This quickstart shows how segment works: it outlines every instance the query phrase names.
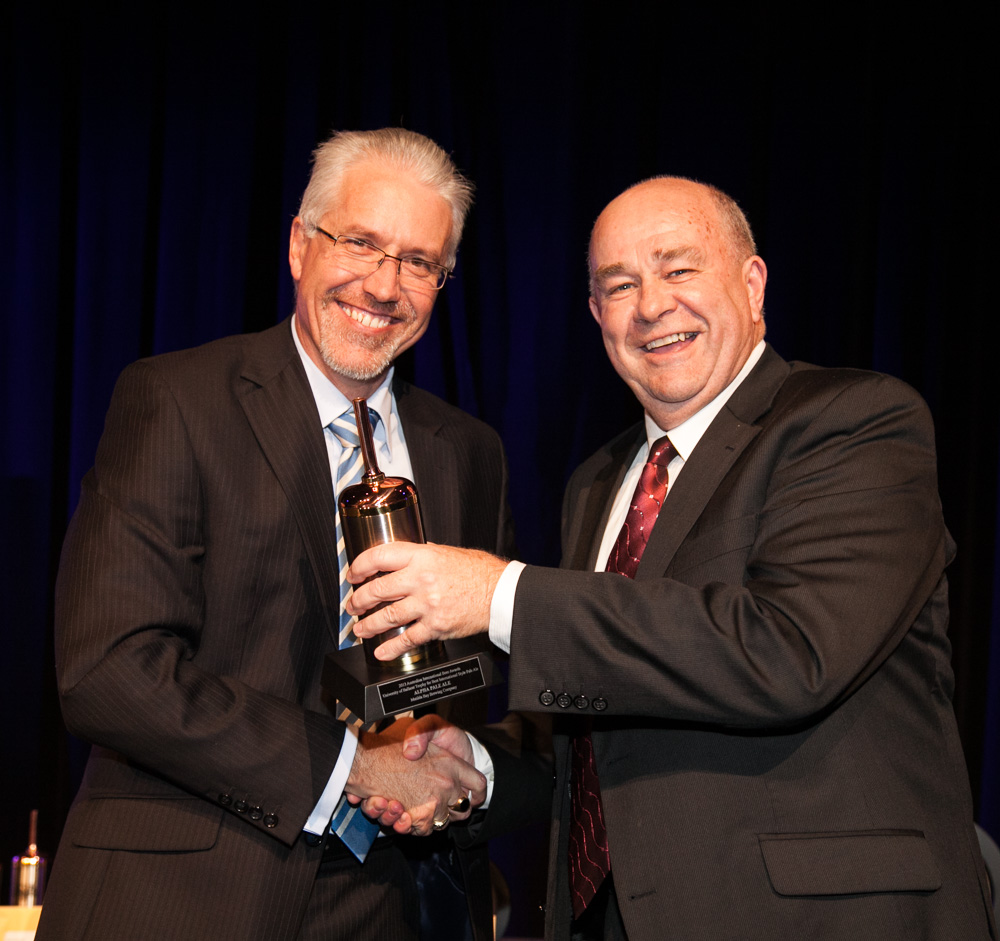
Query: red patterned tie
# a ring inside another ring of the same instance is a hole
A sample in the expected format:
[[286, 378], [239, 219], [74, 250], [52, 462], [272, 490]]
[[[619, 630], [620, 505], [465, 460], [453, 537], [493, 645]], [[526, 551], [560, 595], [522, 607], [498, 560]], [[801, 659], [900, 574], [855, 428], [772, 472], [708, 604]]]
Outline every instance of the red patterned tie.
[[[610, 857], [591, 736], [588, 732], [572, 739], [571, 816], [569, 839], [569, 863], [574, 917], [579, 918], [591, 901], [610, 870]], [[634, 577], [668, 488], [668, 464], [677, 453], [665, 435], [653, 443], [632, 498], [627, 516], [609, 556], [606, 571]]]

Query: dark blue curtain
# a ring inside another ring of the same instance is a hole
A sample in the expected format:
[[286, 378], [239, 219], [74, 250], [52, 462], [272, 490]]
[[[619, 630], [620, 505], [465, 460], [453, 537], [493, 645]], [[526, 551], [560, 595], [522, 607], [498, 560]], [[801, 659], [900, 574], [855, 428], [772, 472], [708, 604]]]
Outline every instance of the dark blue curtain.
[[[956, 705], [981, 822], [1000, 838], [1000, 565], [998, 561], [998, 403], [993, 329], [996, 200], [989, 128], [997, 111], [985, 31], [957, 10], [930, 26], [810, 13], [810, 23], [745, 10], [738, 23], [618, 3], [591, 22], [576, 4], [506, 5], [478, 15], [470, 6], [425, 4], [251, 14], [238, 6], [206, 0], [197, 6], [94, 5], [60, 13], [42, 4], [10, 4], [0, 16], [0, 331], [2, 450], [0, 585], [4, 600], [0, 711], [4, 731], [0, 852], [7, 857], [23, 848], [29, 808], [40, 807], [42, 847], [53, 850], [86, 753], [61, 730], [52, 669], [51, 589], [63, 531], [92, 458], [115, 377], [134, 358], [269, 325], [292, 310], [286, 234], [306, 180], [311, 149], [333, 129], [403, 124], [438, 139], [479, 186], [457, 273], [438, 305], [431, 330], [400, 368], [413, 379], [492, 423], [505, 437], [513, 474], [512, 498], [523, 558], [547, 564], [557, 561], [560, 492], [571, 468], [639, 413], [633, 399], [611, 370], [586, 305], [584, 257], [589, 226], [606, 201], [643, 176], [667, 172], [703, 178], [734, 194], [748, 212], [770, 271], [767, 310], [770, 340], [786, 358], [879, 369], [909, 380], [928, 399], [938, 426], [942, 497], [961, 554], [951, 572]], [[498, 848], [525, 883], [538, 882], [537, 862], [512, 846]], [[522, 931], [533, 930], [531, 889], [515, 889]]]

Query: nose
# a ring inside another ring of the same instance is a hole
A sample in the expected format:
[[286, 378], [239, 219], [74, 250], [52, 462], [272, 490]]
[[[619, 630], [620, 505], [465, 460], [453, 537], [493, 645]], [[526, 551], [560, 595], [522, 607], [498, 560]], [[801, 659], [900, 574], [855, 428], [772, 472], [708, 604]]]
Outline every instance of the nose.
[[661, 317], [674, 311], [677, 305], [671, 285], [661, 279], [643, 280], [636, 309], [636, 318], [652, 323]]
[[364, 279], [362, 286], [367, 293], [379, 301], [390, 302], [398, 300], [400, 296], [398, 275], [400, 262], [387, 256], [379, 266]]

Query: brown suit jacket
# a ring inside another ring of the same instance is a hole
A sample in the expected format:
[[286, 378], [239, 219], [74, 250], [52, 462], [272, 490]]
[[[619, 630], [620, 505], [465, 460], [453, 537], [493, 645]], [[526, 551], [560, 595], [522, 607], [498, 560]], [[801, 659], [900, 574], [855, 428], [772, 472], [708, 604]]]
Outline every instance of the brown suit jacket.
[[571, 919], [567, 877], [568, 739], [585, 715], [592, 723], [617, 897], [631, 941], [805, 938], [914, 939], [988, 938], [993, 925], [984, 900], [986, 881], [973, 829], [967, 776], [952, 709], [945, 568], [954, 550], [940, 514], [931, 418], [920, 398], [904, 384], [882, 375], [785, 363], [770, 348], [707, 430], [665, 501], [634, 581], [592, 570], [612, 500], [644, 433], [635, 427], [582, 464], [570, 482], [564, 507], [564, 566], [577, 572], [526, 568], [516, 592], [511, 653], [511, 708], [544, 710], [557, 717], [555, 803], [550, 862], [548, 937], [565, 939]]
[[[322, 852], [302, 838], [302, 828], [330, 776], [345, 733], [321, 699], [320, 675], [325, 654], [336, 649], [339, 594], [332, 486], [324, 439], [307, 381], [286, 322], [261, 334], [232, 337], [196, 349], [145, 360], [125, 369], [114, 394], [101, 443], [66, 540], [57, 588], [56, 639], [58, 680], [67, 727], [95, 745], [54, 864], [38, 938], [108, 937], [274, 939], [295, 936]], [[510, 552], [506, 465], [499, 439], [492, 429], [428, 394], [400, 382], [394, 388], [430, 541]], [[480, 931], [488, 931], [489, 897], [475, 900]]]

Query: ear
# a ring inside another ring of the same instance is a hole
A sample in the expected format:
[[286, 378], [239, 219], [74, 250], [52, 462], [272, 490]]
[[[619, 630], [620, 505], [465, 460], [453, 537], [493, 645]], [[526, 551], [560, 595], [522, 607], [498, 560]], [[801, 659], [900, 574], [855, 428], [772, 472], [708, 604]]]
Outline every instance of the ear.
[[590, 311], [593, 317], [599, 326], [602, 323], [600, 309], [597, 301], [593, 295], [590, 295], [589, 300], [589, 305]]
[[289, 251], [289, 261], [292, 278], [297, 282], [300, 280], [304, 264], [304, 257], [309, 242], [302, 219], [297, 216], [293, 221], [290, 234]]
[[742, 272], [754, 323], [758, 322], [762, 319], [767, 272], [766, 265], [761, 257], [753, 255], [744, 263]]

